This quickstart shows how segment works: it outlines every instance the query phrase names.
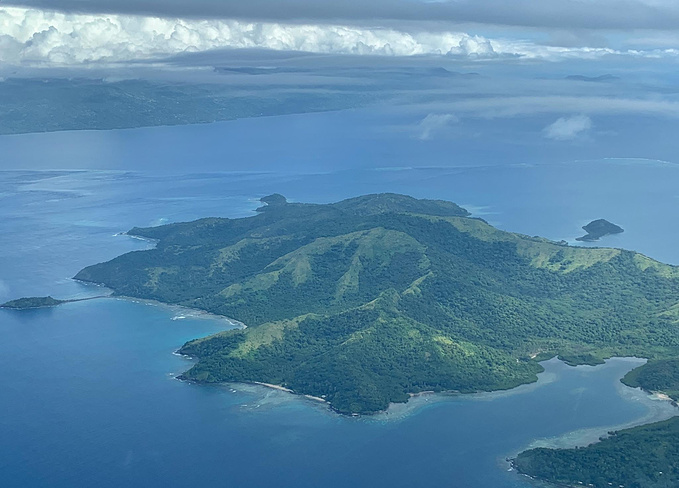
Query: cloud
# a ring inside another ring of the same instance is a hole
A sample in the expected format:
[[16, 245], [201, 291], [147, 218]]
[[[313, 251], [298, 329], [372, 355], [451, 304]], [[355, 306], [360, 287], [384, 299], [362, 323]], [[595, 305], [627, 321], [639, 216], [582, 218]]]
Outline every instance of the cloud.
[[258, 22], [235, 20], [180, 18], [164, 18], [136, 15], [109, 14], [97, 15], [7, 7], [0, 9], [0, 64], [19, 66], [69, 66], [107, 63], [111, 64], [147, 60], [156, 61], [161, 58], [188, 52], [202, 52], [218, 49], [258, 49], [328, 54], [390, 56], [449, 56], [470, 59], [514, 58], [555, 60], [582, 59], [597, 59], [605, 56], [660, 57], [679, 57], [679, 49], [634, 50], [618, 51], [608, 48], [576, 47], [556, 47], [519, 39], [491, 38], [459, 31], [429, 31], [411, 28], [363, 27], [355, 25]]
[[0, 298], [3, 302], [9, 295], [10, 291], [10, 287], [6, 283], [6, 282], [0, 279]]
[[559, 141], [573, 140], [582, 135], [582, 133], [591, 129], [592, 125], [591, 119], [585, 115], [576, 115], [569, 117], [563, 117], [558, 119], [543, 130], [544, 137]]
[[[472, 97], [459, 101], [439, 101], [428, 103], [413, 104], [409, 107], [414, 111], [427, 111], [434, 110], [447, 111], [466, 116], [492, 119], [541, 114], [569, 113], [575, 116], [582, 113], [614, 115], [634, 113], [640, 115], [679, 118], [679, 102], [666, 99], [648, 99], [602, 96], [551, 95], [547, 96], [498, 96]], [[539, 85], [528, 85], [535, 88]], [[508, 90], [514, 88], [510, 86]]]
[[459, 41], [457, 49], [452, 49], [448, 52], [448, 56], [453, 54], [478, 57], [495, 57], [497, 55], [489, 39], [478, 36], [473, 36], [465, 35]]
[[433, 135], [437, 132], [452, 124], [459, 122], [459, 118], [452, 114], [438, 114], [430, 113], [423, 119], [418, 124], [419, 133], [418, 138], [421, 140], [428, 140], [432, 139]]
[[486, 24], [537, 28], [588, 29], [654, 29], [675, 30], [679, 25], [679, 4], [674, 0], [512, 0], [465, 0], [443, 1], [411, 0], [246, 0], [8, 0], [4, 2], [8, 4], [75, 12], [116, 13], [161, 16], [207, 18], [230, 18], [250, 21], [324, 23], [360, 23], [373, 25], [390, 21], [423, 21]]
[[91, 15], [34, 10], [21, 8], [2, 8], [0, 14], [0, 62], [18, 65], [67, 65], [98, 62], [113, 63], [153, 58], [186, 52], [198, 52], [221, 48], [240, 49], [264, 49], [339, 54], [404, 56], [453, 53], [460, 55], [482, 56], [494, 52], [490, 42], [482, 37], [453, 32], [427, 33], [414, 33], [382, 28], [366, 28], [338, 25], [315, 25], [243, 22], [236, 20], [213, 20], [175, 19], [122, 15]]

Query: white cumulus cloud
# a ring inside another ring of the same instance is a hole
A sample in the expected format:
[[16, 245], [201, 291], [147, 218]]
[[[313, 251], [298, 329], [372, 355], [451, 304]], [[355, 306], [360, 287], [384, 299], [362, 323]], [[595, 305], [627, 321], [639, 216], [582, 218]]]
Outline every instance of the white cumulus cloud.
[[454, 54], [482, 56], [494, 52], [491, 43], [485, 38], [452, 32], [407, 32], [391, 29], [319, 24], [306, 25], [222, 20], [175, 19], [116, 14], [97, 15], [69, 13], [13, 7], [0, 8], [0, 63], [31, 65], [70, 65], [100, 62], [112, 63], [155, 58], [185, 52], [194, 52], [222, 48], [254, 48], [336, 54], [405, 56], [433, 54], [442, 55], [450, 52]]
[[558, 119], [543, 130], [543, 134], [547, 138], [560, 141], [572, 140], [583, 134], [585, 132], [591, 129], [592, 125], [591, 119], [585, 115], [577, 115], [569, 117], [563, 117]]
[[91, 14], [33, 9], [24, 7], [0, 7], [0, 64], [31, 67], [83, 65], [151, 60], [186, 52], [248, 48], [335, 54], [401, 56], [443, 55], [480, 59], [517, 57], [527, 59], [565, 60], [570, 59], [597, 59], [606, 56], [679, 58], [679, 50], [672, 48], [659, 48], [616, 50], [608, 47], [568, 46], [553, 46], [519, 38], [488, 38], [464, 32], [449, 31], [405, 30], [380, 26], [287, 23], [230, 19], [163, 18], [148, 16], [112, 13]]
[[481, 57], [493, 57], [497, 55], [490, 40], [479, 36], [473, 36], [465, 35], [460, 40], [456, 49], [454, 48], [450, 50], [448, 54], [452, 54]]
[[522, 39], [488, 38], [463, 32], [415, 30], [411, 31], [379, 26], [308, 24], [219, 19], [172, 18], [110, 13], [106, 14], [87, 14], [34, 9], [23, 7], [0, 7], [0, 64], [29, 67], [86, 65], [151, 60], [186, 52], [198, 52], [216, 49], [232, 49], [249, 48], [335, 54], [400, 56], [445, 55], [478, 59], [517, 57], [527, 59], [596, 59], [607, 56], [656, 57], [679, 57], [679, 49], [659, 49], [619, 51], [604, 47], [562, 47], [546, 45]]

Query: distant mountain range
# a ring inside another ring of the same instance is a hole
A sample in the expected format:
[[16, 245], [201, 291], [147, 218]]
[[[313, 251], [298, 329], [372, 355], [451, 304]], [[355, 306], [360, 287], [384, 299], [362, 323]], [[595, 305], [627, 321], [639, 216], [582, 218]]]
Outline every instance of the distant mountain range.
[[603, 74], [605, 75], [596, 76], [572, 75], [566, 76], [566, 79], [570, 80], [590, 82], [609, 82], [619, 80], [620, 78], [616, 76], [609, 74]]

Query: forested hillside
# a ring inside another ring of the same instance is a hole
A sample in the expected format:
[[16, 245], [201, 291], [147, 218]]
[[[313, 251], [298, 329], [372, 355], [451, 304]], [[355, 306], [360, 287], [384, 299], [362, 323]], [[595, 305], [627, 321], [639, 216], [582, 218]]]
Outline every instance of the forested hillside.
[[186, 343], [181, 351], [201, 359], [184, 377], [200, 382], [257, 381], [282, 385], [297, 392], [323, 397], [337, 410], [347, 413], [366, 413], [385, 409], [390, 402], [407, 400], [408, 394], [426, 390], [478, 391], [508, 388], [535, 380], [542, 367], [536, 361], [556, 354], [571, 364], [595, 364], [614, 354], [668, 359], [679, 352], [678, 308], [679, 298], [679, 270], [626, 250], [570, 247], [543, 239], [499, 231], [451, 202], [417, 199], [400, 195], [382, 194], [359, 197], [330, 205], [290, 204], [280, 195], [269, 196], [256, 216], [239, 219], [208, 218], [193, 222], [130, 230], [130, 234], [159, 240], [156, 249], [128, 253], [109, 262], [86, 268], [76, 275], [78, 279], [106, 284], [120, 295], [148, 298], [203, 309], [242, 321], [249, 327]]
[[521, 453], [514, 462], [519, 471], [539, 479], [570, 486], [592, 486], [596, 488], [620, 487], [631, 488], [671, 488], [679, 485], [679, 416], [668, 420], [617, 432], [602, 441], [583, 448], [567, 449], [533, 449]]

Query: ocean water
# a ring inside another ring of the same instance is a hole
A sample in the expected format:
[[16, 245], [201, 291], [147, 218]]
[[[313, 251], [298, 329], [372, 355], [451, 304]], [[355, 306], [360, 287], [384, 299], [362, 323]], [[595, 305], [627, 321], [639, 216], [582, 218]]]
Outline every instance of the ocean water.
[[[529, 446], [587, 443], [614, 427], [675, 414], [670, 405], [619, 384], [619, 378], [642, 360], [613, 358], [605, 366], [572, 368], [551, 360], [537, 383], [506, 392], [466, 396], [421, 396], [376, 417], [349, 418], [333, 414], [322, 404], [263, 387], [242, 385], [198, 386], [176, 381], [173, 376], [190, 367], [191, 362], [172, 353], [187, 340], [230, 327], [227, 321], [177, 308], [119, 299], [106, 298], [29, 311], [0, 310], [0, 473], [3, 487], [150, 486], [318, 487], [373, 486], [528, 487], [531, 482], [509, 470], [504, 459]], [[243, 167], [225, 172], [202, 171], [198, 163], [185, 173], [138, 171], [0, 171], [0, 301], [22, 296], [50, 294], [58, 298], [96, 296], [106, 290], [72, 281], [70, 277], [86, 265], [149, 246], [147, 242], [115, 234], [133, 227], [212, 216], [238, 217], [252, 215], [259, 197], [277, 191], [296, 201], [326, 202], [370, 192], [391, 191], [452, 200], [501, 228], [571, 242], [582, 233], [580, 226], [595, 218], [605, 218], [622, 226], [626, 233], [606, 238], [598, 244], [635, 249], [663, 261], [679, 264], [679, 226], [675, 214], [679, 184], [679, 166], [654, 160], [598, 160], [520, 164], [418, 167], [392, 166], [381, 161], [359, 169], [306, 167], [290, 171], [250, 171]], [[34, 135], [28, 145], [0, 136], [0, 156], [30, 159], [40, 149], [47, 158], [60, 134]], [[125, 147], [129, 154], [148, 143], [141, 130], [77, 134]], [[83, 144], [83, 153], [70, 146], [70, 158], [91, 157], [91, 145]], [[74, 135], [62, 134], [65, 146]], [[175, 139], [177, 127], [166, 135]]]

